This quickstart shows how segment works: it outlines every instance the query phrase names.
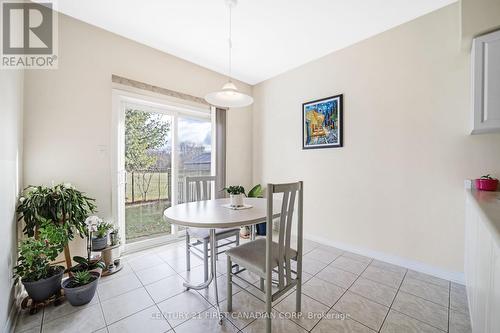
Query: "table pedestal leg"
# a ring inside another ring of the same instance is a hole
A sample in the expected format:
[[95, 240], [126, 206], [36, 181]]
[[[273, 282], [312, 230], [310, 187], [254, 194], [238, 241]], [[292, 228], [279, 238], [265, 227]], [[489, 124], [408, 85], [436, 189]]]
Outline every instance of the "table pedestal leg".
[[183, 283], [184, 287], [188, 290], [190, 289], [199, 290], [207, 288], [210, 284], [210, 283], [214, 282], [214, 286], [216, 305], [217, 315], [219, 320], [219, 324], [222, 324], [222, 320], [223, 318], [220, 309], [218, 295], [218, 291], [216, 273], [216, 250], [217, 252], [216, 243], [216, 233], [215, 229], [210, 229], [210, 249], [211, 255], [210, 253], [211, 272], [208, 280], [201, 284], [197, 285], [193, 285], [187, 282]]
[[214, 229], [210, 229], [210, 243], [211, 251], [212, 277], [214, 284], [215, 297], [216, 305], [216, 309], [219, 322], [220, 326], [222, 324], [222, 320], [223, 318], [221, 314], [220, 309], [218, 295], [218, 289], [216, 271], [216, 264], [217, 266], [216, 259], [216, 254], [217, 250], [216, 245], [216, 230]]

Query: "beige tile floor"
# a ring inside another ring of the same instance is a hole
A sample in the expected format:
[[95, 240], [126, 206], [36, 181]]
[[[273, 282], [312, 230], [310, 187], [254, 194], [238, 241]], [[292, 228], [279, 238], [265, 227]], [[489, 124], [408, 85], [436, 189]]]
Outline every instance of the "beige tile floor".
[[[471, 331], [464, 286], [397, 266], [305, 240], [304, 249], [304, 279], [301, 316], [294, 315], [295, 291], [289, 293], [273, 304], [274, 311], [273, 332], [395, 332], [442, 332], [459, 333]], [[181, 284], [187, 279], [199, 282], [203, 279], [202, 261], [192, 258], [192, 271], [186, 272], [183, 242], [152, 249], [124, 257], [124, 269], [113, 276], [102, 278], [96, 295], [90, 304], [80, 307], [73, 307], [67, 303], [57, 307], [49, 307], [32, 316], [22, 312], [16, 326], [16, 332], [97, 332], [101, 333], [154, 332], [263, 332], [265, 323], [258, 316], [265, 308], [262, 297], [252, 285], [241, 286], [255, 294], [257, 298], [237, 287], [233, 288], [233, 313], [227, 315], [222, 326], [218, 325], [215, 315], [213, 284], [207, 291], [186, 291]], [[221, 254], [218, 265], [219, 299], [224, 311], [226, 296], [225, 256]], [[248, 272], [245, 277], [255, 283], [259, 279]]]

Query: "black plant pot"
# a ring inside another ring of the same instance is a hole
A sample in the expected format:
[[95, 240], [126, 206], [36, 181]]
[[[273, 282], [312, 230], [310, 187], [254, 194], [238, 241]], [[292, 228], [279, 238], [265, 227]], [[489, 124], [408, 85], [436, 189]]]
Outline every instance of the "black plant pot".
[[26, 281], [22, 281], [23, 284], [28, 294], [34, 302], [40, 302], [46, 300], [58, 292], [61, 288], [61, 282], [64, 271], [64, 267], [58, 267], [59, 270], [58, 273], [48, 278], [36, 281], [30, 282]]
[[107, 235], [103, 237], [98, 237], [92, 238], [92, 250], [101, 250], [107, 247], [107, 242], [108, 238]]
[[72, 306], [78, 306], [88, 304], [92, 300], [95, 294], [99, 279], [100, 274], [95, 272], [90, 273], [96, 278], [93, 281], [85, 285], [77, 287], [69, 288], [68, 285], [74, 278], [68, 278], [62, 282], [62, 288], [64, 289], [66, 298]]

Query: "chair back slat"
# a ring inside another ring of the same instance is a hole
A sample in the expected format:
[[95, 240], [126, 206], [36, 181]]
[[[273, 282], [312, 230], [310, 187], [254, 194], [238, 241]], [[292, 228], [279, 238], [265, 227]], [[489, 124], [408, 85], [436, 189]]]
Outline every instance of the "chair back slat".
[[[190, 202], [206, 200], [212, 200], [212, 188], [215, 188], [216, 176], [194, 176], [192, 177], [186, 177], [186, 182], [185, 187], [186, 195], [185, 193], [186, 202]], [[211, 186], [213, 182], [213, 187]]]
[[285, 252], [286, 262], [285, 260], [286, 266], [286, 276], [287, 284], [291, 282], [291, 269], [290, 265], [291, 255], [291, 235], [293, 220], [293, 215], [296, 195], [297, 191], [291, 191], [290, 194], [289, 205], [287, 215], [287, 225], [286, 229], [285, 248], [288, 250]]
[[[279, 184], [268, 184], [268, 216], [267, 221], [272, 223], [272, 215], [272, 202], [273, 195], [277, 193], [283, 193], [282, 200], [281, 212], [279, 220], [278, 253], [278, 265], [277, 269], [278, 275], [278, 285], [280, 289], [292, 282], [291, 267], [292, 252], [291, 245], [291, 234], [293, 223], [293, 218], [295, 207], [295, 202], [297, 198], [297, 192], [299, 197], [298, 208], [299, 213], [298, 216], [299, 221], [297, 233], [298, 241], [298, 249], [302, 247], [302, 181], [297, 183]], [[270, 269], [270, 259], [274, 255], [268, 251], [272, 251], [272, 226], [267, 225], [267, 241], [266, 248], [268, 252], [266, 262], [268, 263], [266, 269]]]
[[286, 256], [285, 239], [285, 234], [287, 223], [287, 218], [288, 214], [287, 213], [289, 204], [289, 200], [290, 192], [287, 191], [283, 193], [282, 206], [280, 215], [279, 228], [278, 253], [278, 263], [279, 261], [278, 270], [279, 271], [278, 278], [280, 290], [284, 285], [284, 275], [282, 271], [286, 268], [284, 264], [286, 259], [285, 256]]

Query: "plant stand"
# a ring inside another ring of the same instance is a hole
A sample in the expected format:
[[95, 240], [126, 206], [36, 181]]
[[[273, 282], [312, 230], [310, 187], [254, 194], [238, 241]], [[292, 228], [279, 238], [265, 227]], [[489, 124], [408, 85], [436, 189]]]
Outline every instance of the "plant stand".
[[51, 305], [58, 306], [65, 300], [64, 292], [61, 288], [56, 294], [52, 296], [48, 299], [44, 301], [38, 302], [33, 301], [30, 296], [26, 296], [21, 303], [21, 309], [24, 310], [29, 309], [30, 315], [37, 314], [39, 310], [43, 308]]
[[117, 248], [121, 245], [119, 244], [115, 245], [109, 245], [105, 248], [101, 250], [92, 250], [92, 252], [99, 252], [101, 253], [101, 257], [104, 262], [106, 266], [106, 267], [103, 271], [101, 276], [106, 276], [111, 275], [119, 271], [123, 268], [123, 264], [121, 260], [119, 264], [115, 266], [114, 261], [118, 258], [113, 258], [112, 254], [112, 250]]

